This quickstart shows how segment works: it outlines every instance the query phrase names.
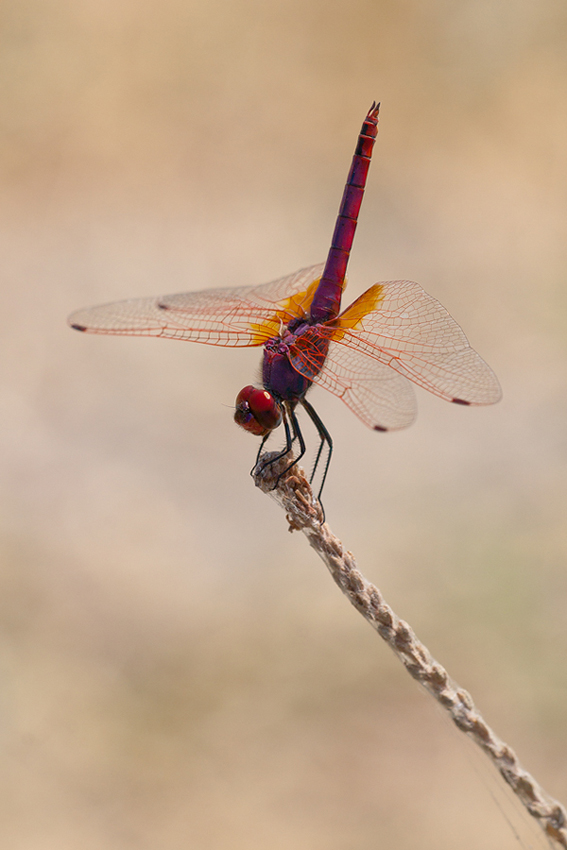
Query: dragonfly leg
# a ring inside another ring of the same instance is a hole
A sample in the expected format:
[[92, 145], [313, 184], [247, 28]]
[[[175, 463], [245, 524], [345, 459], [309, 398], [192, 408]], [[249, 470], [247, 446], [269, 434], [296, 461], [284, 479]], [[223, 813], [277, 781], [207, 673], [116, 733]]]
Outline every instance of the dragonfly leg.
[[322, 452], [324, 446], [326, 441], [322, 437], [320, 440], [319, 446], [312, 470], [309, 480], [310, 486], [313, 482], [313, 481], [320, 459]]
[[[297, 435], [295, 428], [292, 423], [293, 433], [293, 438], [285, 408], [282, 406], [282, 416], [286, 437], [286, 444], [283, 450], [273, 456], [262, 465], [260, 472], [262, 472], [270, 466], [284, 457], [291, 452], [293, 443]], [[263, 446], [269, 435], [266, 435], [263, 440], [258, 454], [256, 463], [258, 464]], [[282, 475], [279, 475], [275, 483], [273, 489], [275, 489]], [[285, 469], [283, 474], [293, 465], [294, 461], [290, 466]], [[256, 468], [255, 466], [251, 473], [253, 474]]]
[[258, 451], [254, 465], [250, 472], [250, 475], [253, 476], [260, 459], [264, 446], [267, 441], [269, 437], [271, 432], [268, 432], [263, 438]]
[[291, 422], [293, 434], [293, 438], [289, 444], [289, 451], [295, 439], [299, 439], [300, 448], [300, 452], [286, 468], [282, 472], [278, 477], [275, 487], [279, 482], [279, 480], [304, 456], [306, 449], [305, 442], [293, 407], [289, 404], [287, 411], [289, 415]]
[[322, 508], [321, 496], [330, 464], [333, 448], [333, 441], [328, 431], [320, 418], [310, 403], [304, 397], [300, 402], [313, 422], [317, 430], [320, 437], [320, 443], [310, 480], [312, 482], [323, 451], [324, 445], [327, 444], [328, 448], [328, 452], [323, 475], [317, 498]]

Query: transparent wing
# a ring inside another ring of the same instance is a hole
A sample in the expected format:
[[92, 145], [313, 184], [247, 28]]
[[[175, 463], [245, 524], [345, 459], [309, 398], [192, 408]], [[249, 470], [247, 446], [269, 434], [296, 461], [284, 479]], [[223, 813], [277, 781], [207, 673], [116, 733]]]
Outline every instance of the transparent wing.
[[501, 398], [501, 388], [492, 370], [469, 344], [464, 332], [441, 304], [427, 293], [416, 283], [408, 281], [393, 281], [374, 285], [327, 327], [334, 325], [331, 338], [336, 340], [336, 349], [333, 353], [334, 368], [349, 367], [353, 352], [390, 367], [396, 372], [438, 396], [450, 401], [466, 404], [493, 404]]
[[492, 404], [501, 398], [501, 389], [493, 372], [469, 344], [462, 330], [442, 305], [415, 283], [407, 281], [393, 281], [374, 285], [334, 320], [322, 325], [315, 325], [297, 338], [290, 352], [290, 361], [299, 372], [338, 396], [371, 428], [388, 430], [406, 427], [415, 419], [416, 405], [413, 390], [408, 379], [446, 400], [466, 404]]
[[69, 316], [68, 323], [78, 330], [92, 333], [165, 337], [233, 347], [261, 345], [279, 332], [281, 325], [307, 311], [325, 264], [318, 264], [266, 284], [247, 287], [213, 289], [158, 297], [126, 300], [80, 310]]
[[313, 379], [315, 384], [323, 387], [339, 397], [368, 426], [376, 430], [396, 430], [410, 426], [416, 417], [417, 407], [414, 391], [409, 381], [387, 366], [353, 349], [349, 351], [348, 359], [343, 356], [344, 349], [338, 344], [331, 341], [323, 369]]

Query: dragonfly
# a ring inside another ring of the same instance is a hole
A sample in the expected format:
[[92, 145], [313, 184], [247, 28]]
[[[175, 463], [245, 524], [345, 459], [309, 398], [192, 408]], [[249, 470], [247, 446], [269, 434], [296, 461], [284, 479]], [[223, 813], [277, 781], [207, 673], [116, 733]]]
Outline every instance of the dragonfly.
[[261, 386], [248, 385], [237, 394], [234, 417], [237, 424], [262, 439], [256, 464], [271, 433], [283, 423], [286, 445], [264, 462], [270, 464], [289, 456], [288, 470], [304, 456], [307, 447], [297, 416], [298, 405], [302, 407], [318, 431], [319, 442], [311, 477], [312, 482], [326, 445], [325, 459], [318, 496], [320, 502], [333, 450], [332, 436], [305, 395], [315, 384], [338, 396], [369, 428], [381, 432], [405, 428], [413, 422], [417, 408], [412, 382], [445, 400], [462, 405], [489, 405], [501, 398], [500, 384], [491, 369], [470, 345], [462, 329], [441, 304], [413, 281], [401, 280], [375, 283], [341, 313], [341, 297], [346, 284], [346, 273], [377, 133], [380, 104], [373, 103], [362, 124], [326, 261], [262, 285], [212, 289], [148, 298], [135, 298], [80, 310], [69, 316], [69, 325], [80, 332], [163, 337], [234, 348], [263, 346]]

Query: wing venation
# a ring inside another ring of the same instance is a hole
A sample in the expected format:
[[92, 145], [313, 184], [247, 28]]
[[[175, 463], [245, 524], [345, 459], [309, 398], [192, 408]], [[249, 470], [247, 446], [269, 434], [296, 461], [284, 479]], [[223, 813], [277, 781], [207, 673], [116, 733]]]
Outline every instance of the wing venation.
[[[349, 362], [353, 351], [367, 355], [369, 359], [382, 363], [430, 392], [449, 401], [457, 400], [462, 404], [493, 404], [501, 398], [501, 388], [492, 370], [470, 345], [462, 329], [443, 306], [416, 283], [409, 281], [392, 281], [376, 284], [381, 288], [380, 299], [375, 308], [353, 323], [348, 323], [348, 315], [355, 303], [337, 318], [335, 334], [339, 348], [344, 352], [335, 359]], [[346, 327], [340, 325], [342, 316], [347, 316]]]
[[233, 347], [262, 345], [278, 331], [282, 321], [286, 323], [308, 307], [315, 283], [321, 276], [325, 264], [317, 264], [266, 284], [256, 286], [214, 289], [158, 297], [126, 300], [79, 310], [69, 317], [69, 324], [77, 329], [92, 333], [165, 337]]
[[298, 371], [309, 376], [316, 385], [323, 387], [339, 397], [367, 426], [375, 430], [397, 430], [411, 425], [415, 418], [417, 409], [415, 394], [409, 381], [386, 365], [352, 348], [347, 351], [343, 345], [337, 342], [329, 341], [327, 355], [322, 369], [317, 373], [313, 373], [306, 348], [291, 352], [291, 362]]

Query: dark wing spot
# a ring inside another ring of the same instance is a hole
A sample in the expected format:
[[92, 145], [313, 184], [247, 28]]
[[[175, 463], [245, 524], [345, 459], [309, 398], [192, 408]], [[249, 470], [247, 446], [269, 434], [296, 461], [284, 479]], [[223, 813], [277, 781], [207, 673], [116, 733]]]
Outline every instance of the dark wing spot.
[[454, 398], [451, 400], [453, 404], [454, 403], [466, 406], [470, 406], [470, 402], [458, 398]]
[[157, 305], [158, 308], [163, 310], [167, 310], [171, 308], [166, 304], [158, 302]]
[[72, 328], [79, 331], [84, 332], [87, 330], [86, 326], [84, 326], [77, 324], [72, 324], [71, 327]]
[[387, 428], [377, 425], [375, 426], [374, 426], [373, 430], [380, 432], [387, 432], [388, 430]]

